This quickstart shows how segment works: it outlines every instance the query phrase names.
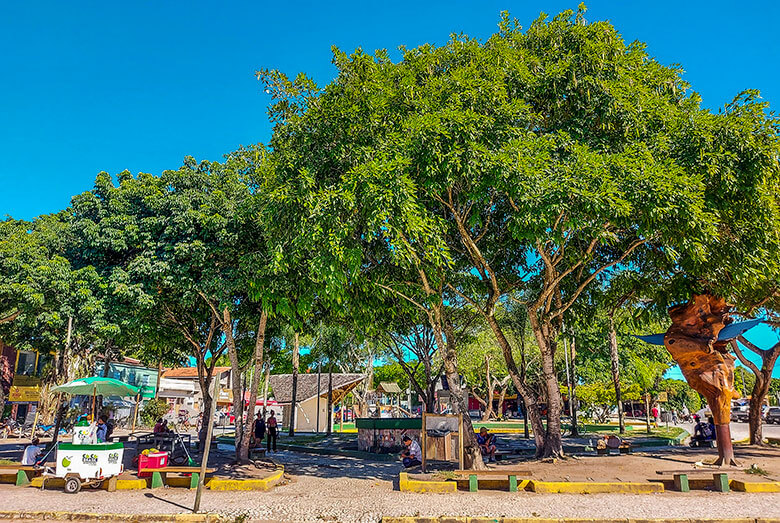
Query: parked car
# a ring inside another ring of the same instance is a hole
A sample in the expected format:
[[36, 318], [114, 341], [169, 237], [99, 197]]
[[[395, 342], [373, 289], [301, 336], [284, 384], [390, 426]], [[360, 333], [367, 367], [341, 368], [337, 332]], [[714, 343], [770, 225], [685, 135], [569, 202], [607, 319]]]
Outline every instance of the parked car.
[[749, 419], [749, 405], [733, 406], [732, 408], [731, 415], [731, 422], [747, 422]]
[[780, 424], [780, 407], [770, 407], [767, 411], [765, 415], [765, 422], [768, 424], [773, 423]]

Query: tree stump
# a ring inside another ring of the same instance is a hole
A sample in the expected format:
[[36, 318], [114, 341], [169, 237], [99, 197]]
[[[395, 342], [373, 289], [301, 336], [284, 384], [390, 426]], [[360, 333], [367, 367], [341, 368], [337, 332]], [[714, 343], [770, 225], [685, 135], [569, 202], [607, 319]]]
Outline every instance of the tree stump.
[[734, 388], [734, 365], [735, 359], [728, 351], [728, 342], [717, 342], [718, 335], [722, 328], [733, 321], [729, 316], [731, 308], [722, 298], [706, 295], [696, 295], [690, 302], [672, 307], [668, 310], [672, 323], [664, 338], [664, 345], [678, 364], [689, 385], [704, 396], [707, 400], [714, 419], [719, 457], [717, 465], [736, 465], [731, 441], [729, 424], [732, 398], [739, 397]]

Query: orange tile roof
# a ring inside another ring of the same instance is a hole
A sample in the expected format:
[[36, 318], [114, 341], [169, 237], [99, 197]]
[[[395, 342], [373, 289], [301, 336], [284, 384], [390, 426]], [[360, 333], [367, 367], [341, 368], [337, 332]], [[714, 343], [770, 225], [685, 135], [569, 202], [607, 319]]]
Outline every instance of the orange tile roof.
[[[164, 371], [162, 377], [165, 378], [197, 378], [198, 374], [197, 367], [182, 367], [178, 368], [174, 368]], [[221, 374], [232, 369], [229, 367], [215, 367], [214, 372], [216, 374]]]

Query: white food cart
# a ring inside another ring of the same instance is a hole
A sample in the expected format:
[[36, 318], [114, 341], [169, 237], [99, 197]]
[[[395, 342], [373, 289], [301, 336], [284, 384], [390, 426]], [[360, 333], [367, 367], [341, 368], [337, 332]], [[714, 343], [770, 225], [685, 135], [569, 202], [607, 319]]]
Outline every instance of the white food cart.
[[78, 444], [66, 443], [58, 443], [56, 457], [56, 469], [54, 473], [48, 473], [44, 476], [61, 478], [65, 480], [64, 490], [68, 493], [77, 493], [84, 486], [97, 486], [105, 480], [120, 475], [123, 470], [123, 443], [115, 443]]

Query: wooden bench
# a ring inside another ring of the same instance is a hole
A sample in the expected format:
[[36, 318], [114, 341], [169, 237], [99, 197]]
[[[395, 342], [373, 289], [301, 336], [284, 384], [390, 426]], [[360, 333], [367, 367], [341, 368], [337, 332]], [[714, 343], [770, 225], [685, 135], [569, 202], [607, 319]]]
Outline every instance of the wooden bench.
[[630, 442], [625, 441], [621, 443], [618, 447], [614, 447], [596, 448], [597, 454], [599, 456], [611, 455], [613, 450], [618, 450], [620, 454], [632, 454], [632, 446]]
[[505, 477], [509, 479], [509, 492], [517, 492], [517, 476], [528, 476], [533, 473], [527, 470], [497, 469], [492, 469], [488, 470], [455, 470], [456, 479], [463, 479], [468, 478], [469, 482], [469, 492], [478, 492], [478, 482], [480, 478], [483, 479], [491, 477], [495, 478], [498, 477], [502, 478]]
[[728, 474], [725, 472], [730, 470], [735, 471], [739, 471], [742, 469], [716, 469], [693, 469], [681, 470], [655, 471], [660, 475], [667, 475], [671, 474], [673, 478], [674, 488], [681, 492], [690, 492], [689, 480], [689, 476], [707, 476], [712, 475], [714, 489], [719, 492], [730, 492]]
[[266, 454], [266, 448], [262, 447], [254, 447], [256, 448], [251, 448], [249, 449], [250, 459], [264, 458]]
[[[193, 489], [197, 487], [199, 480], [201, 467], [175, 466], [169, 466], [171, 467], [153, 468], [144, 468], [138, 471], [144, 473], [151, 473], [152, 477], [151, 488], [159, 488], [165, 486], [168, 473], [187, 474], [191, 474], [190, 481], [190, 488]], [[217, 469], [213, 468], [206, 468], [206, 474], [212, 474]]]
[[37, 468], [33, 466], [17, 465], [3, 465], [0, 469], [0, 474], [16, 474], [16, 486], [24, 486], [30, 484], [32, 478], [41, 474], [42, 472], [42, 468]]

